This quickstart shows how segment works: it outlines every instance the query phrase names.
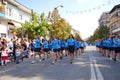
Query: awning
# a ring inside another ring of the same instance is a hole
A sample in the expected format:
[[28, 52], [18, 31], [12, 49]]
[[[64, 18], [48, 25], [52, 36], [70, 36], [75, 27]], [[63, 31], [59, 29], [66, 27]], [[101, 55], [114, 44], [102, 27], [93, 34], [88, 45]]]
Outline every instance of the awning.
[[10, 30], [14, 30], [14, 24], [12, 22], [8, 22], [9, 31]]
[[16, 26], [18, 28], [22, 27], [20, 23], [14, 22], [13, 21], [14, 26]]
[[18, 28], [22, 27], [21, 24], [16, 22], [11, 21], [9, 22], [8, 23], [9, 30], [14, 30], [15, 27]]

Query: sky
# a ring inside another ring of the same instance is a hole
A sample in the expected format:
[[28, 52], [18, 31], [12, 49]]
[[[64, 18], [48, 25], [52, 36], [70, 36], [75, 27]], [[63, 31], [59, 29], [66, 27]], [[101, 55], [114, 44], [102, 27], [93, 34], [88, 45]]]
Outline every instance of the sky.
[[80, 31], [80, 36], [81, 34], [82, 39], [85, 39], [89, 37], [93, 34], [95, 30], [99, 25], [98, 21], [100, 17], [103, 12], [110, 11], [115, 5], [120, 4], [120, 0], [15, 0], [17, 1], [24, 5], [25, 6], [29, 8], [34, 10], [36, 12], [40, 14], [40, 13], [44, 12], [46, 15], [47, 16], [49, 11], [53, 11], [54, 8], [60, 5], [63, 5], [63, 8], [59, 7], [58, 10], [59, 10], [59, 14], [65, 19], [67, 19], [65, 20], [71, 24], [74, 29]]

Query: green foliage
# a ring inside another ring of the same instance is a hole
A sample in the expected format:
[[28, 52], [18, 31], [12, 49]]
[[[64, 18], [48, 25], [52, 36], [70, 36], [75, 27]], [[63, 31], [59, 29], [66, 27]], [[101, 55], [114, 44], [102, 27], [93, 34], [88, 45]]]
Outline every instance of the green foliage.
[[[20, 28], [15, 29], [14, 32], [17, 32], [17, 36], [22, 37], [26, 37], [26, 34], [28, 38], [34, 38], [35, 35], [43, 36], [43, 37], [47, 36], [51, 36], [55, 35], [55, 36], [60, 38], [61, 39], [66, 39], [71, 33], [71, 26], [70, 24], [66, 22], [66, 20], [61, 17], [60, 16], [58, 13], [58, 11], [53, 11], [52, 14], [50, 12], [47, 18], [44, 13], [41, 13], [40, 15], [36, 13], [32, 10], [31, 18], [30, 21], [25, 21], [25, 23], [21, 25], [23, 26]], [[50, 22], [51, 24], [48, 23]]]
[[76, 40], [82, 41], [82, 40], [79, 34], [77, 32], [75, 35], [75, 39], [78, 39]]
[[59, 37], [61, 39], [66, 39], [71, 33], [71, 27], [69, 23], [67, 23], [65, 19], [60, 19], [62, 20], [57, 21], [56, 25], [54, 30], [55, 30], [56, 37]]
[[47, 18], [46, 18], [44, 13], [41, 13], [40, 15], [36, 13], [33, 11], [32, 10], [32, 15], [30, 21], [28, 22], [29, 21], [25, 21], [25, 23], [21, 25], [23, 26], [20, 28], [16, 29], [16, 31], [18, 34], [19, 37], [21, 35], [22, 38], [22, 34], [23, 32], [23, 36], [24, 38], [27, 34], [28, 36], [28, 38], [32, 38], [36, 35], [44, 36], [44, 38], [47, 34], [45, 33], [50, 30], [49, 26], [50, 26], [48, 23], [48, 22]]
[[88, 41], [93, 41], [107, 37], [110, 35], [110, 31], [108, 27], [104, 26], [100, 26], [102, 27], [96, 29], [94, 33], [91, 37], [89, 37]]
[[60, 16], [57, 9], [54, 9], [51, 14], [51, 12], [48, 13], [48, 18], [51, 23], [51, 27], [50, 25], [51, 29], [51, 31], [49, 31], [51, 35], [49, 36], [53, 36], [53, 35], [60, 38], [61, 39], [66, 39], [71, 33], [71, 25], [68, 23], [67, 23], [65, 19]]

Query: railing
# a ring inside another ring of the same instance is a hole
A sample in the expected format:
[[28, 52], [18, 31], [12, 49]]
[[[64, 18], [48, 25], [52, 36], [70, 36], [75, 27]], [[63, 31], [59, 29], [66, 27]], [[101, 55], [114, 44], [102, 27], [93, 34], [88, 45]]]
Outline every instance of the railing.
[[111, 22], [107, 25], [109, 26], [113, 23], [119, 20], [120, 20], [120, 17], [116, 18], [110, 21]]
[[117, 14], [120, 10], [120, 9], [117, 9], [117, 10], [111, 13], [110, 12], [109, 19], [113, 16]]
[[115, 25], [117, 26], [113, 26], [112, 25], [111, 30], [115, 30], [119, 28], [120, 28], [120, 25]]

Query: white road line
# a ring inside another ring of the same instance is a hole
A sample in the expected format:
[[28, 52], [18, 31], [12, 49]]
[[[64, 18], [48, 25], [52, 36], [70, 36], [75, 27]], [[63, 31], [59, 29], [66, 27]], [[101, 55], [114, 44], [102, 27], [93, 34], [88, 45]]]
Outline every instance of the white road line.
[[[97, 64], [96, 65], [96, 60], [93, 60], [95, 67], [97, 75], [98, 80], [104, 80], [104, 78], [103, 77]], [[92, 56], [93, 58], [93, 53]]]
[[6, 70], [0, 71], [0, 74], [5, 73], [9, 71], [12, 71], [14, 69], [8, 69]]
[[92, 61], [91, 55], [92, 54], [88, 53], [89, 55], [91, 68], [91, 76], [90, 80], [97, 80], [96, 77], [95, 72], [94, 65]]

